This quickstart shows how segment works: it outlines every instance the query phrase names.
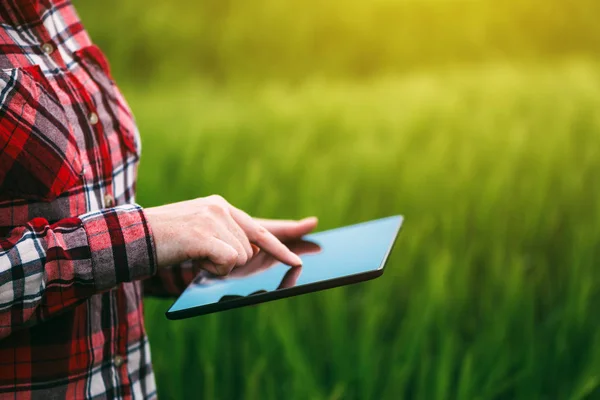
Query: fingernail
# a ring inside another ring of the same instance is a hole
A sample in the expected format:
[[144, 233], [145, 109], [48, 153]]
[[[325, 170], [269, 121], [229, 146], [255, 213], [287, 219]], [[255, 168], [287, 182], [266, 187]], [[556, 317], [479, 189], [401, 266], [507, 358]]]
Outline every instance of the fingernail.
[[260, 252], [260, 248], [257, 246], [253, 244], [251, 244], [251, 245], [253, 252], [253, 256], [255, 256]]
[[294, 255], [295, 261], [292, 266], [297, 267], [303, 266], [302, 265], [302, 261], [300, 257], [295, 254]]

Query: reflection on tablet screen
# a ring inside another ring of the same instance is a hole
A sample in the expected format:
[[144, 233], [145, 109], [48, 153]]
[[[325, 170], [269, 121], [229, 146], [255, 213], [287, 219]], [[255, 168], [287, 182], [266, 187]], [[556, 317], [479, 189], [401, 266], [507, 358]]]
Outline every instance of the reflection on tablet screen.
[[[302, 272], [303, 267], [289, 267], [282, 264], [266, 252], [261, 251], [246, 264], [236, 268], [226, 276], [217, 276], [204, 271], [198, 275], [192, 285], [203, 290], [213, 287], [223, 290], [233, 290], [219, 300], [222, 301], [230, 300], [240, 296], [257, 294], [272, 290], [287, 288], [295, 286]], [[318, 254], [322, 248], [316, 243], [305, 240], [300, 240], [286, 244], [292, 251], [302, 257], [313, 254]], [[260, 285], [264, 288], [257, 289]]]

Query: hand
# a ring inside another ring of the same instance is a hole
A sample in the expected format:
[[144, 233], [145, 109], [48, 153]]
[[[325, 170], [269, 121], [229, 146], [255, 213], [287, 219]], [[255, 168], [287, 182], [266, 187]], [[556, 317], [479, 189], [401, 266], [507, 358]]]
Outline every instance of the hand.
[[[234, 207], [221, 197], [215, 195], [207, 197], [145, 209], [145, 214], [153, 233], [159, 268], [189, 260], [203, 260], [203, 267], [213, 274], [226, 275], [236, 266], [244, 265], [256, 252], [260, 248], [281, 262], [293, 266], [301, 265], [301, 259], [281, 243], [279, 239], [260, 223], [254, 220], [244, 212]], [[275, 231], [281, 234], [290, 229], [289, 222], [282, 221], [285, 226], [278, 223]], [[267, 226], [274, 221], [267, 221]], [[252, 244], [259, 247], [254, 249]]]
[[[265, 252], [260, 252], [244, 265], [234, 269], [227, 277], [219, 278], [217, 279], [240, 278], [250, 276], [266, 270], [279, 262], [275, 258]], [[318, 244], [305, 240], [296, 240], [289, 243], [289, 249], [297, 255], [305, 255], [316, 254], [320, 252], [321, 248]]]
[[[278, 261], [265, 252], [261, 252], [253, 257], [251, 260], [244, 265], [234, 269], [226, 276], [215, 276], [207, 274], [205, 270], [200, 272], [194, 280], [195, 284], [209, 284], [215, 281], [226, 279], [247, 277], [259, 273], [268, 269], [277, 264]], [[310, 254], [316, 254], [320, 252], [321, 248], [318, 244], [304, 240], [297, 240], [288, 244], [290, 250], [299, 255]], [[295, 286], [296, 282], [302, 271], [302, 267], [291, 267], [285, 274], [278, 288], [279, 289]]]

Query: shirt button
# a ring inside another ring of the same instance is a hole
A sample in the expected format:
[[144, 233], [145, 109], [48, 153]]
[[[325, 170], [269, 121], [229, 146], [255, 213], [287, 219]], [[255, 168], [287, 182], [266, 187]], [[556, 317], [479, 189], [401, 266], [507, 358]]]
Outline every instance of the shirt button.
[[51, 44], [53, 43], [45, 42], [47, 43], [43, 43], [41, 47], [42, 50], [45, 54], [50, 55], [54, 50], [54, 46]]
[[96, 125], [99, 121], [99, 119], [97, 113], [93, 112], [92, 111], [89, 115], [89, 121], [91, 125]]
[[108, 207], [112, 207], [114, 204], [114, 199], [112, 195], [108, 194], [107, 193], [104, 197], [105, 206]]
[[116, 355], [114, 359], [114, 363], [116, 367], [120, 367], [122, 366], [124, 362], [124, 358], [122, 356], [118, 355]]

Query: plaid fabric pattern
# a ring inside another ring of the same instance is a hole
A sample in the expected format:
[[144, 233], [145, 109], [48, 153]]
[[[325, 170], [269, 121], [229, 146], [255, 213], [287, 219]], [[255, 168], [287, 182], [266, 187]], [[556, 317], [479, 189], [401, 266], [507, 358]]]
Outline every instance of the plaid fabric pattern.
[[156, 274], [143, 282], [144, 286], [144, 295], [149, 296], [167, 298], [171, 298], [179, 296], [187, 287], [193, 281], [200, 276], [204, 276], [210, 274], [205, 270], [201, 269], [199, 264], [195, 263], [192, 259], [178, 265], [174, 265], [158, 269]]
[[185, 266], [174, 266], [157, 274], [153, 239], [142, 209], [134, 203], [135, 186], [140, 150], [139, 135], [131, 112], [111, 77], [109, 66], [101, 51], [90, 40], [69, 0], [0, 0], [0, 398], [36, 399], [41, 398], [152, 398], [156, 396], [148, 342], [144, 327], [142, 305], [143, 279], [153, 277], [146, 281], [147, 292], [161, 295], [176, 294], [194, 277]]

